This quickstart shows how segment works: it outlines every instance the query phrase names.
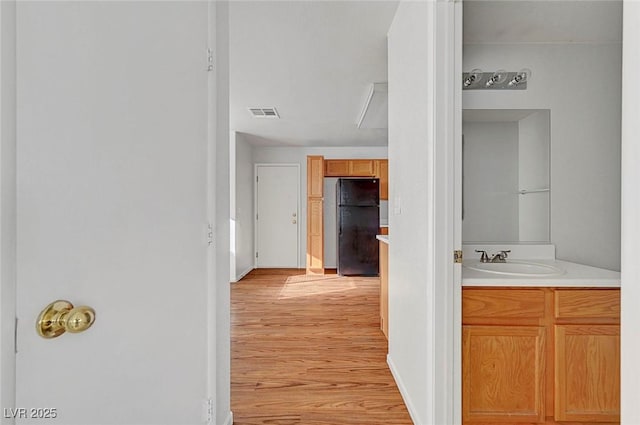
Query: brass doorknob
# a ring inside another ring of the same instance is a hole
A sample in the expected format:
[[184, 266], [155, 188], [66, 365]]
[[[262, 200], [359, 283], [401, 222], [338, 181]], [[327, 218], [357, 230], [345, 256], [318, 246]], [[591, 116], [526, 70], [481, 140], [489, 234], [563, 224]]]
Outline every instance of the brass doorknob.
[[63, 300], [57, 300], [47, 306], [39, 315], [36, 325], [36, 329], [39, 335], [48, 339], [57, 337], [66, 332], [77, 333], [84, 331], [93, 325], [95, 318], [95, 311], [91, 307], [85, 306], [74, 307], [69, 301]]

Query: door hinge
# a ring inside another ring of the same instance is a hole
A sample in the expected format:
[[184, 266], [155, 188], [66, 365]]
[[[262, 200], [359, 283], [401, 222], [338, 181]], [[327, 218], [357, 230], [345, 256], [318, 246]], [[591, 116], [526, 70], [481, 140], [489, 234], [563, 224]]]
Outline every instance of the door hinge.
[[462, 250], [455, 250], [454, 253], [454, 263], [462, 263], [463, 259], [463, 255]]
[[210, 72], [214, 70], [214, 66], [213, 64], [214, 60], [213, 56], [213, 52], [211, 48], [208, 48], [207, 51], [207, 71]]
[[256, 176], [256, 183], [260, 182], [259, 181], [259, 176]]
[[258, 253], [257, 251], [255, 255], [256, 257], [257, 259], [258, 257]]
[[258, 220], [258, 214], [256, 214], [256, 220]]
[[209, 398], [206, 402], [205, 411], [206, 420], [208, 424], [210, 424], [214, 423], [214, 403], [213, 399]]
[[213, 244], [213, 229], [212, 224], [209, 223], [208, 225], [208, 229], [207, 236], [208, 246], [214, 245]]

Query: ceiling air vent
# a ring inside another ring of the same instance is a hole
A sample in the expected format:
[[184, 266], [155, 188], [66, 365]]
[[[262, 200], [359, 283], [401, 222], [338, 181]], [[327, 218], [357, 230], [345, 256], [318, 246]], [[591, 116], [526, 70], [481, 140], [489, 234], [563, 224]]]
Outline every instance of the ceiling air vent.
[[248, 109], [252, 116], [258, 118], [280, 118], [275, 107], [250, 107]]

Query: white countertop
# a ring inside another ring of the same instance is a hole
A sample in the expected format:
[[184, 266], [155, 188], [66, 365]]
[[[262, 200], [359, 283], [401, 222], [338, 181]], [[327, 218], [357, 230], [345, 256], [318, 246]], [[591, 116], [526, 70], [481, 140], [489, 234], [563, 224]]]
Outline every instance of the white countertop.
[[388, 235], [376, 235], [376, 239], [377, 239], [387, 244], [389, 244]]
[[[462, 271], [462, 286], [470, 287], [477, 286], [488, 286], [492, 287], [511, 286], [540, 287], [620, 287], [620, 273], [613, 271], [578, 264], [559, 260], [551, 260], [535, 259], [530, 262], [555, 266], [565, 271], [562, 275], [542, 276], [519, 276], [500, 274], [474, 270], [464, 267], [464, 261]], [[479, 262], [475, 259], [467, 262], [471, 264]]]

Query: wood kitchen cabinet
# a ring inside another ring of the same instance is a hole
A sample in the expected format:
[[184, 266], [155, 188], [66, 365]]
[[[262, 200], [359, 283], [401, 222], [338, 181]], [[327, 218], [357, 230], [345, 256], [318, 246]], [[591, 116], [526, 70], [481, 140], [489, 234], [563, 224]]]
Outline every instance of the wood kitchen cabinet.
[[389, 200], [388, 189], [388, 160], [379, 160], [377, 177], [379, 178], [380, 186], [380, 200]]
[[326, 159], [324, 162], [324, 177], [346, 177], [350, 176], [350, 160], [342, 159]]
[[379, 160], [369, 159], [326, 159], [324, 166], [324, 177], [377, 177], [377, 166]]
[[324, 274], [324, 230], [323, 209], [324, 169], [324, 158], [321, 156], [307, 156], [307, 247], [306, 270], [306, 274]]
[[324, 177], [374, 177], [379, 179], [380, 189], [380, 200], [388, 200], [388, 159], [326, 159], [324, 162]]
[[358, 177], [376, 177], [377, 173], [377, 161], [370, 159], [355, 159], [349, 161], [349, 176]]
[[462, 415], [464, 423], [571, 424], [619, 424], [620, 386], [619, 289], [511, 288], [463, 288], [462, 375], [463, 398]]
[[324, 158], [321, 156], [307, 156], [307, 198], [323, 198], [324, 182]]

